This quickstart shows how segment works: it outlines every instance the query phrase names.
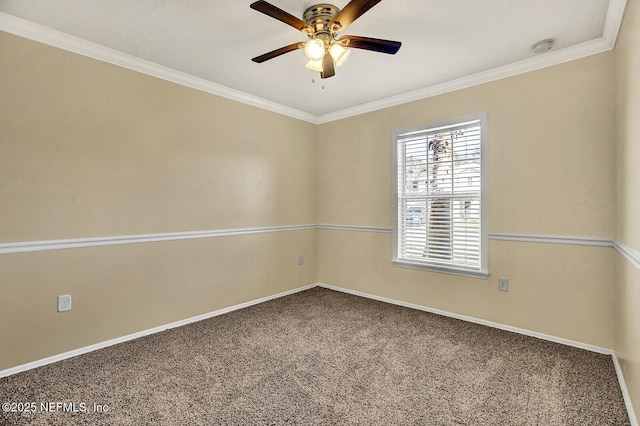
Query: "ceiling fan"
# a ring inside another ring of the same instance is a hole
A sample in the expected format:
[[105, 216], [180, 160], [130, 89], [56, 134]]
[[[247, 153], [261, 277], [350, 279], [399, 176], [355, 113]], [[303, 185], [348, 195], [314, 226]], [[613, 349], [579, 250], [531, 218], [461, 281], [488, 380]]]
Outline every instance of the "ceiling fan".
[[303, 13], [303, 21], [265, 1], [257, 1], [251, 4], [251, 8], [274, 18], [299, 30], [308, 36], [309, 40], [292, 44], [252, 58], [253, 62], [260, 63], [295, 50], [304, 49], [309, 61], [305, 66], [315, 71], [319, 71], [322, 79], [331, 77], [335, 75], [335, 67], [342, 65], [351, 52], [349, 48], [363, 49], [390, 54], [395, 54], [401, 46], [401, 42], [358, 36], [340, 35], [351, 23], [382, 0], [352, 0], [341, 10], [330, 4], [318, 4], [310, 7]]

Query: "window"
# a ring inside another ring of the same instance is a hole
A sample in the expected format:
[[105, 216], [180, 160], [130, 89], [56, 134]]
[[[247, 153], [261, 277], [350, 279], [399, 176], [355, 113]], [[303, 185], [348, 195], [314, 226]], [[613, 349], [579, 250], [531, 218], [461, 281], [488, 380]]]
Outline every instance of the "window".
[[487, 278], [487, 262], [486, 189], [486, 113], [409, 129], [394, 131], [394, 161], [395, 165], [394, 206], [394, 250], [393, 263], [398, 266], [417, 268]]

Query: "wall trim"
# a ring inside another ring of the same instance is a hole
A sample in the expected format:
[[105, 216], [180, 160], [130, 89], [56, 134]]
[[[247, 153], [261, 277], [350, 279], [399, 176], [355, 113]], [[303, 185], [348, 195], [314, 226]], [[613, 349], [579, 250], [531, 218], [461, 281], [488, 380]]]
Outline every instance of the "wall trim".
[[452, 80], [408, 92], [319, 116], [317, 120], [321, 124], [339, 120], [391, 107], [451, 92], [476, 86], [563, 63], [612, 50], [611, 43], [603, 38], [599, 38], [559, 50], [547, 52], [543, 55], [533, 57]]
[[623, 372], [618, 359], [614, 352], [612, 357], [616, 373], [623, 397], [629, 418], [630, 420], [631, 426], [638, 426], [638, 422], [632, 402], [626, 383]]
[[261, 233], [293, 231], [316, 229], [316, 225], [310, 224], [305, 225], [277, 226], [226, 229], [184, 232], [116, 236], [87, 238], [7, 243], [0, 244], [0, 254], [66, 249], [112, 245], [144, 243], [166, 241], [241, 235]]
[[613, 241], [613, 247], [615, 247], [620, 254], [621, 254], [635, 266], [635, 268], [640, 269], [640, 253], [632, 249], [620, 241], [615, 239]]
[[273, 295], [264, 297], [207, 313], [159, 326], [88, 346], [63, 353], [10, 368], [4, 370], [0, 370], [0, 378], [5, 377], [36, 368], [70, 358], [142, 337], [207, 319], [234, 311], [307, 290], [316, 287], [318, 283], [315, 283], [300, 287]]
[[[611, 239], [592, 237], [563, 236], [557, 235], [531, 234], [502, 233], [488, 233], [489, 240], [497, 240], [536, 243], [559, 244], [590, 246], [601, 247], [614, 247], [614, 243]], [[392, 233], [392, 228], [371, 227], [329, 224], [320, 224], [316, 226], [319, 229], [347, 231], [385, 233]]]
[[[0, 243], [0, 255], [5, 254], [102, 246], [113, 245], [158, 242], [166, 241], [241, 235], [261, 233], [295, 231], [312, 229], [391, 234], [392, 228], [326, 224], [302, 224], [304, 225], [274, 226], [210, 230], [166, 233], [131, 235], [96, 237], [71, 239], [33, 241], [9, 243]], [[499, 233], [488, 233], [488, 239], [496, 240], [535, 243], [558, 244], [599, 247], [614, 247], [638, 268], [640, 268], [640, 255], [636, 252], [617, 240], [613, 241], [605, 238], [547, 235]]]
[[0, 30], [82, 55], [198, 90], [237, 101], [243, 103], [314, 124], [322, 124], [426, 98], [490, 82], [612, 50], [614, 47], [621, 24], [627, 0], [610, 0], [602, 37], [562, 49], [529, 58], [513, 63], [442, 83], [323, 115], [315, 115], [252, 95], [141, 59], [16, 17], [0, 11]]
[[615, 44], [621, 27], [624, 14], [628, 0], [610, 0], [609, 6], [606, 17], [602, 38], [610, 44], [611, 49], [615, 48]]
[[558, 244], [579, 245], [584, 246], [607, 247], [613, 247], [613, 243], [611, 239], [591, 237], [561, 236], [557, 235], [520, 234], [505, 233], [489, 233], [489, 239], [495, 240], [510, 241], [537, 243]]
[[124, 68], [204, 92], [219, 96], [290, 117], [317, 124], [317, 117], [312, 114], [252, 95], [179, 71], [103, 46], [88, 41], [14, 16], [0, 11], [0, 30], [32, 40]]
[[372, 227], [356, 226], [346, 225], [324, 224], [318, 224], [317, 229], [333, 230], [348, 231], [360, 232], [383, 233], [393, 233], [391, 228]]

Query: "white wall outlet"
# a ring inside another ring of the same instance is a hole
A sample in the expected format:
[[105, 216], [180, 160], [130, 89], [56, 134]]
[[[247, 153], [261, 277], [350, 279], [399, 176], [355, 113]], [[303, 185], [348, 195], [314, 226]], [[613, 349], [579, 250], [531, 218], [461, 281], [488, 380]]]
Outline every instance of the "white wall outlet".
[[508, 278], [499, 278], [498, 281], [498, 289], [501, 291], [508, 291], [509, 282]]
[[298, 257], [298, 265], [303, 265], [304, 263], [304, 255], [303, 257], [302, 255]]
[[59, 295], [57, 301], [58, 299], [58, 312], [62, 312], [71, 310], [71, 304], [72, 302], [71, 295]]

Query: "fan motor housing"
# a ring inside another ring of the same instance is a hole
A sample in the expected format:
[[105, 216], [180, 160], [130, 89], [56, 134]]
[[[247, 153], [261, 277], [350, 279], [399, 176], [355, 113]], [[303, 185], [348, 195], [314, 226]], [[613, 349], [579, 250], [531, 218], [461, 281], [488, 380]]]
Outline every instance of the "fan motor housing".
[[304, 13], [303, 18], [304, 21], [315, 29], [315, 35], [326, 34], [330, 34], [329, 24], [333, 18], [337, 16], [340, 11], [340, 9], [333, 5], [329, 4], [318, 4], [308, 8]]

